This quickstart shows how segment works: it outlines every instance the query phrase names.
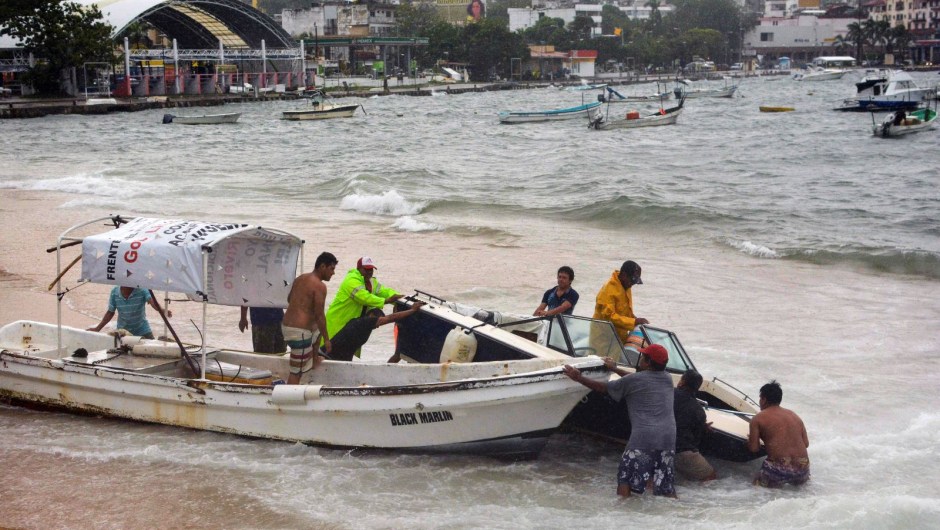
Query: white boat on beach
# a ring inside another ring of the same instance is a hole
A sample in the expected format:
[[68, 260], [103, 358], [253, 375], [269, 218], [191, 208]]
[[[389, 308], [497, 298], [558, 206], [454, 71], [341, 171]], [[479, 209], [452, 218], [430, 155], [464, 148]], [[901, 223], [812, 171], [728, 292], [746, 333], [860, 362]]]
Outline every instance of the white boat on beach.
[[164, 124], [173, 123], [192, 125], [227, 124], [236, 123], [240, 117], [242, 113], [221, 113], [217, 114], [208, 114], [184, 116], [177, 116], [170, 114], [164, 114], [163, 121]]
[[[629, 372], [636, 370], [640, 356], [634, 348], [623, 346], [610, 322], [570, 315], [539, 317], [510, 315], [452, 302], [418, 291], [416, 297], [429, 303], [418, 314], [399, 322], [397, 346], [404, 360], [415, 363], [437, 363], [438, 352], [454, 330], [471, 335], [476, 339], [474, 362], [486, 362], [541, 358], [549, 351], [569, 356], [572, 362], [593, 356], [612, 357]], [[701, 448], [703, 454], [731, 461], [745, 462], [760, 457], [764, 452], [751, 453], [747, 446], [750, 418], [758, 412], [758, 405], [749, 397], [717, 378], [703, 381], [697, 397], [707, 403], [706, 414], [712, 428], [707, 432]], [[605, 395], [592, 392], [565, 419], [564, 426], [609, 440], [625, 442], [630, 432], [629, 418], [624, 406]], [[676, 384], [684, 371], [696, 368], [675, 334], [670, 331], [641, 325], [638, 329], [646, 343], [662, 344], [670, 353], [667, 369]]]
[[[405, 451], [471, 453], [518, 459], [535, 457], [572, 408], [589, 392], [564, 375], [561, 367], [572, 359], [546, 348], [540, 357], [496, 362], [400, 364], [324, 361], [299, 385], [279, 384], [288, 375], [289, 356], [262, 355], [227, 349], [129, 337], [120, 338], [54, 324], [21, 320], [0, 327], [0, 398], [10, 402], [198, 429], [335, 447], [379, 448]], [[274, 306], [285, 300], [302, 255], [300, 238], [282, 231], [255, 226], [112, 216], [77, 225], [61, 235], [57, 243], [58, 253], [71, 244], [82, 244], [82, 280], [183, 293], [203, 303], [203, 329], [208, 304]], [[593, 379], [606, 379], [609, 374], [598, 357], [578, 359], [581, 370]], [[109, 220], [118, 227], [102, 234], [80, 235], [89, 225]], [[503, 347], [512, 348], [519, 337], [508, 336]], [[59, 270], [58, 292], [65, 294]], [[275, 262], [268, 259], [275, 255], [286, 258]]]
[[602, 104], [597, 101], [580, 105], [574, 107], [536, 111], [508, 111], [500, 112], [498, 116], [500, 123], [510, 124], [521, 123], [551, 121], [564, 120], [589, 116], [592, 110], [596, 109]]
[[311, 98], [311, 105], [308, 109], [287, 111], [282, 111], [282, 119], [295, 121], [302, 120], [317, 120], [337, 118], [346, 118], [353, 117], [360, 104], [338, 104], [319, 90]]

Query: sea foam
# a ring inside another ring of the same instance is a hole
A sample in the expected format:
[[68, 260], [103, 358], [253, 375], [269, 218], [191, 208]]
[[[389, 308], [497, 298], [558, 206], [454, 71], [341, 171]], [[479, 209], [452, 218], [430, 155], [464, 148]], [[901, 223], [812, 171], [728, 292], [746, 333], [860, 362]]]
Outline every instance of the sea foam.
[[758, 257], [765, 258], [779, 258], [780, 256], [777, 252], [770, 248], [755, 244], [749, 241], [742, 241], [728, 240], [728, 244], [737, 249], [747, 254]]
[[399, 218], [392, 224], [392, 228], [406, 232], [438, 231], [442, 229], [440, 226], [433, 223], [430, 223], [419, 221], [410, 216], [404, 216]]
[[343, 198], [340, 205], [341, 209], [373, 214], [399, 216], [416, 215], [424, 209], [427, 203], [420, 201], [408, 201], [395, 190], [389, 190], [380, 195], [373, 195], [358, 193], [354, 193]]

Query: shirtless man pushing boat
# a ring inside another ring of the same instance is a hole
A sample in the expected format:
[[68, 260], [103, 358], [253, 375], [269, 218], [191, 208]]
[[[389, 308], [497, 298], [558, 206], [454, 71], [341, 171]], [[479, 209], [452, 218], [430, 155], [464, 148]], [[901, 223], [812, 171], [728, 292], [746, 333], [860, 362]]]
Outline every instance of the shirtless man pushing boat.
[[300, 384], [302, 375], [312, 370], [319, 364], [319, 357], [314, 353], [320, 337], [323, 337], [323, 349], [328, 355], [332, 348], [327, 331], [324, 306], [327, 292], [327, 288], [324, 282], [329, 281], [334, 274], [338, 261], [334, 255], [328, 252], [323, 252], [318, 257], [313, 271], [299, 276], [294, 280], [288, 298], [288, 306], [283, 319], [282, 328], [285, 341], [290, 348], [290, 372], [287, 384]]
[[807, 432], [801, 419], [794, 412], [780, 406], [782, 399], [782, 389], [777, 381], [771, 381], [760, 388], [760, 412], [751, 419], [748, 446], [751, 452], [759, 452], [761, 440], [765, 445], [767, 456], [758, 475], [754, 480], [754, 484], [766, 487], [779, 487], [785, 484], [801, 485], [810, 479], [810, 466], [807, 450], [809, 445]]

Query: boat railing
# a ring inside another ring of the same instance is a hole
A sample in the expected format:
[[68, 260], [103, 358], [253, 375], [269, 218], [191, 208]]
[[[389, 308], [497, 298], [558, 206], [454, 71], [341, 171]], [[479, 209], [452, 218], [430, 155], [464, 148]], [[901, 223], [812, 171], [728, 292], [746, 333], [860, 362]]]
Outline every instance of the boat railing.
[[724, 386], [740, 395], [743, 400], [759, 408], [759, 404], [744, 392], [727, 382], [717, 377], [713, 377], [712, 382], [720, 383]]

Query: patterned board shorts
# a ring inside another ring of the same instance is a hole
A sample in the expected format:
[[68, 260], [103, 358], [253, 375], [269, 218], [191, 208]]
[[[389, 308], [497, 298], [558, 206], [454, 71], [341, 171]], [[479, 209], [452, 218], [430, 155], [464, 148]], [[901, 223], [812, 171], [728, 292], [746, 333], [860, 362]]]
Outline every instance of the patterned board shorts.
[[755, 483], [765, 487], [780, 487], [785, 484], [800, 485], [808, 481], [810, 477], [810, 466], [808, 458], [792, 458], [786, 457], [771, 461], [770, 457], [765, 460], [757, 477]]
[[317, 341], [319, 337], [319, 333], [304, 329], [290, 327], [281, 325], [285, 341], [290, 348], [290, 356], [289, 360], [290, 374], [300, 376], [313, 369], [314, 355], [314, 345]]
[[675, 451], [669, 450], [662, 450], [646, 451], [634, 449], [628, 449], [624, 451], [618, 472], [618, 484], [627, 484], [632, 492], [638, 494], [644, 494], [648, 480], [652, 480], [654, 487], [654, 495], [661, 495], [668, 496], [675, 495], [675, 489], [674, 485], [675, 477], [674, 467]]

